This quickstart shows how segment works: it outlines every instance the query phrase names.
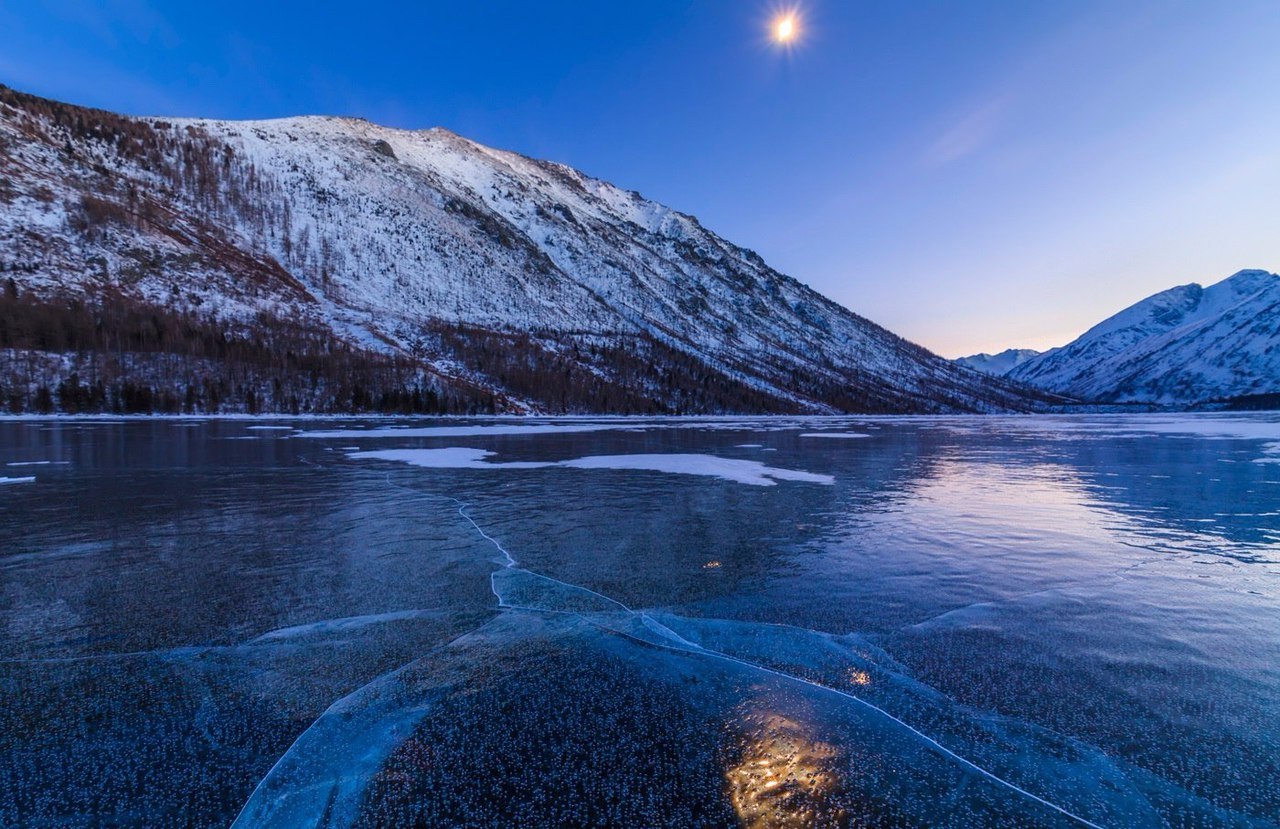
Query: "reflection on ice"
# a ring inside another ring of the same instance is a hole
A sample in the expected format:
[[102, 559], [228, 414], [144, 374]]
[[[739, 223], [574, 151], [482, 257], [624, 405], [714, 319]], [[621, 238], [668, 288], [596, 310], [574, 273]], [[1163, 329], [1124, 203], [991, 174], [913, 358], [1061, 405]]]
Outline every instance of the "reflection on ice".
[[773, 829], [777, 827], [812, 827], [840, 824], [840, 815], [827, 804], [824, 796], [836, 785], [832, 761], [838, 754], [833, 746], [813, 739], [798, 722], [774, 713], [743, 711], [742, 722], [750, 724], [751, 733], [738, 757], [725, 772], [734, 809], [743, 825], [749, 829]]

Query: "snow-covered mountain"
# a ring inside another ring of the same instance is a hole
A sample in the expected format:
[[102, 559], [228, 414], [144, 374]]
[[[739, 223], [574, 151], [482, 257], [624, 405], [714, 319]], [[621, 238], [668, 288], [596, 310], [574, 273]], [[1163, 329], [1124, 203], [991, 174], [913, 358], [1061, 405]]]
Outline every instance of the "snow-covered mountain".
[[[39, 99], [0, 87], [0, 268], [20, 297], [90, 299], [109, 296], [226, 326], [256, 355], [262, 327], [299, 326], [312, 344], [331, 336], [345, 348], [415, 366], [421, 381], [490, 395], [498, 408], [517, 410], [987, 411], [1033, 409], [1047, 398], [1017, 384], [971, 372], [887, 331], [769, 267], [759, 256], [708, 231], [696, 219], [567, 167], [485, 147], [442, 129], [406, 132], [348, 118], [311, 117], [239, 122], [124, 117]], [[227, 392], [265, 383], [258, 372]], [[256, 395], [281, 395], [279, 378]]]
[[1008, 349], [997, 354], [981, 353], [956, 359], [955, 362], [986, 374], [996, 376], [1001, 376], [1005, 375], [1017, 366], [1039, 355], [1040, 352], [1030, 349]]
[[1181, 405], [1224, 398], [1280, 392], [1280, 276], [1261, 270], [1245, 270], [1206, 288], [1198, 284], [1178, 286], [1147, 298], [1095, 326], [1066, 346], [1050, 350], [1013, 368], [1009, 377], [1082, 399], [1115, 402], [1137, 401]]

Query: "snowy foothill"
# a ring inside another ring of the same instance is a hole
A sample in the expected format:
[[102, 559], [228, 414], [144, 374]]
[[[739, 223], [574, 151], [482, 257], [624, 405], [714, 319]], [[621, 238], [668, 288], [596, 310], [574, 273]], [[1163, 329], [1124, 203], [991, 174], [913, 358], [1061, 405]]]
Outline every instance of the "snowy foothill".
[[494, 462], [485, 460], [496, 453], [487, 450], [462, 447], [435, 449], [403, 449], [357, 452], [349, 453], [347, 457], [354, 460], [381, 460], [399, 462], [423, 468], [444, 469], [526, 469], [565, 468], [589, 470], [603, 469], [645, 471], [712, 477], [755, 486], [774, 486], [780, 480], [831, 485], [835, 480], [830, 476], [802, 471], [770, 467], [760, 462], [698, 454], [643, 454], [592, 456], [563, 461], [533, 462]]

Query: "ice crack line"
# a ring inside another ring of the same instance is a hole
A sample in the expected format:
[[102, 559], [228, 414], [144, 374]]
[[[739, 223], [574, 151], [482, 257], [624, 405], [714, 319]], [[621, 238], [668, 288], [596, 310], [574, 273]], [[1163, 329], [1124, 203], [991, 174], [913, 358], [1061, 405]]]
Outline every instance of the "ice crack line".
[[495, 539], [484, 531], [466, 512], [466, 505], [457, 499], [451, 499], [459, 504], [458, 510], [458, 514], [470, 523], [481, 536], [492, 544], [502, 553], [505, 560], [504, 565], [507, 568], [513, 568], [517, 566], [517, 562], [511, 554]]

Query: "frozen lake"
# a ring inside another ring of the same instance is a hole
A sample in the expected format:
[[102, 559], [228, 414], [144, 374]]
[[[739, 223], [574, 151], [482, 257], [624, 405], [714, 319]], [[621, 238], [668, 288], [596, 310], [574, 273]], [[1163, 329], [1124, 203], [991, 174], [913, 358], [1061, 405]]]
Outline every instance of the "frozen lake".
[[0, 421], [0, 826], [652, 826], [1179, 826], [1280, 826], [1280, 415], [1131, 416], [1090, 417], [459, 421]]

